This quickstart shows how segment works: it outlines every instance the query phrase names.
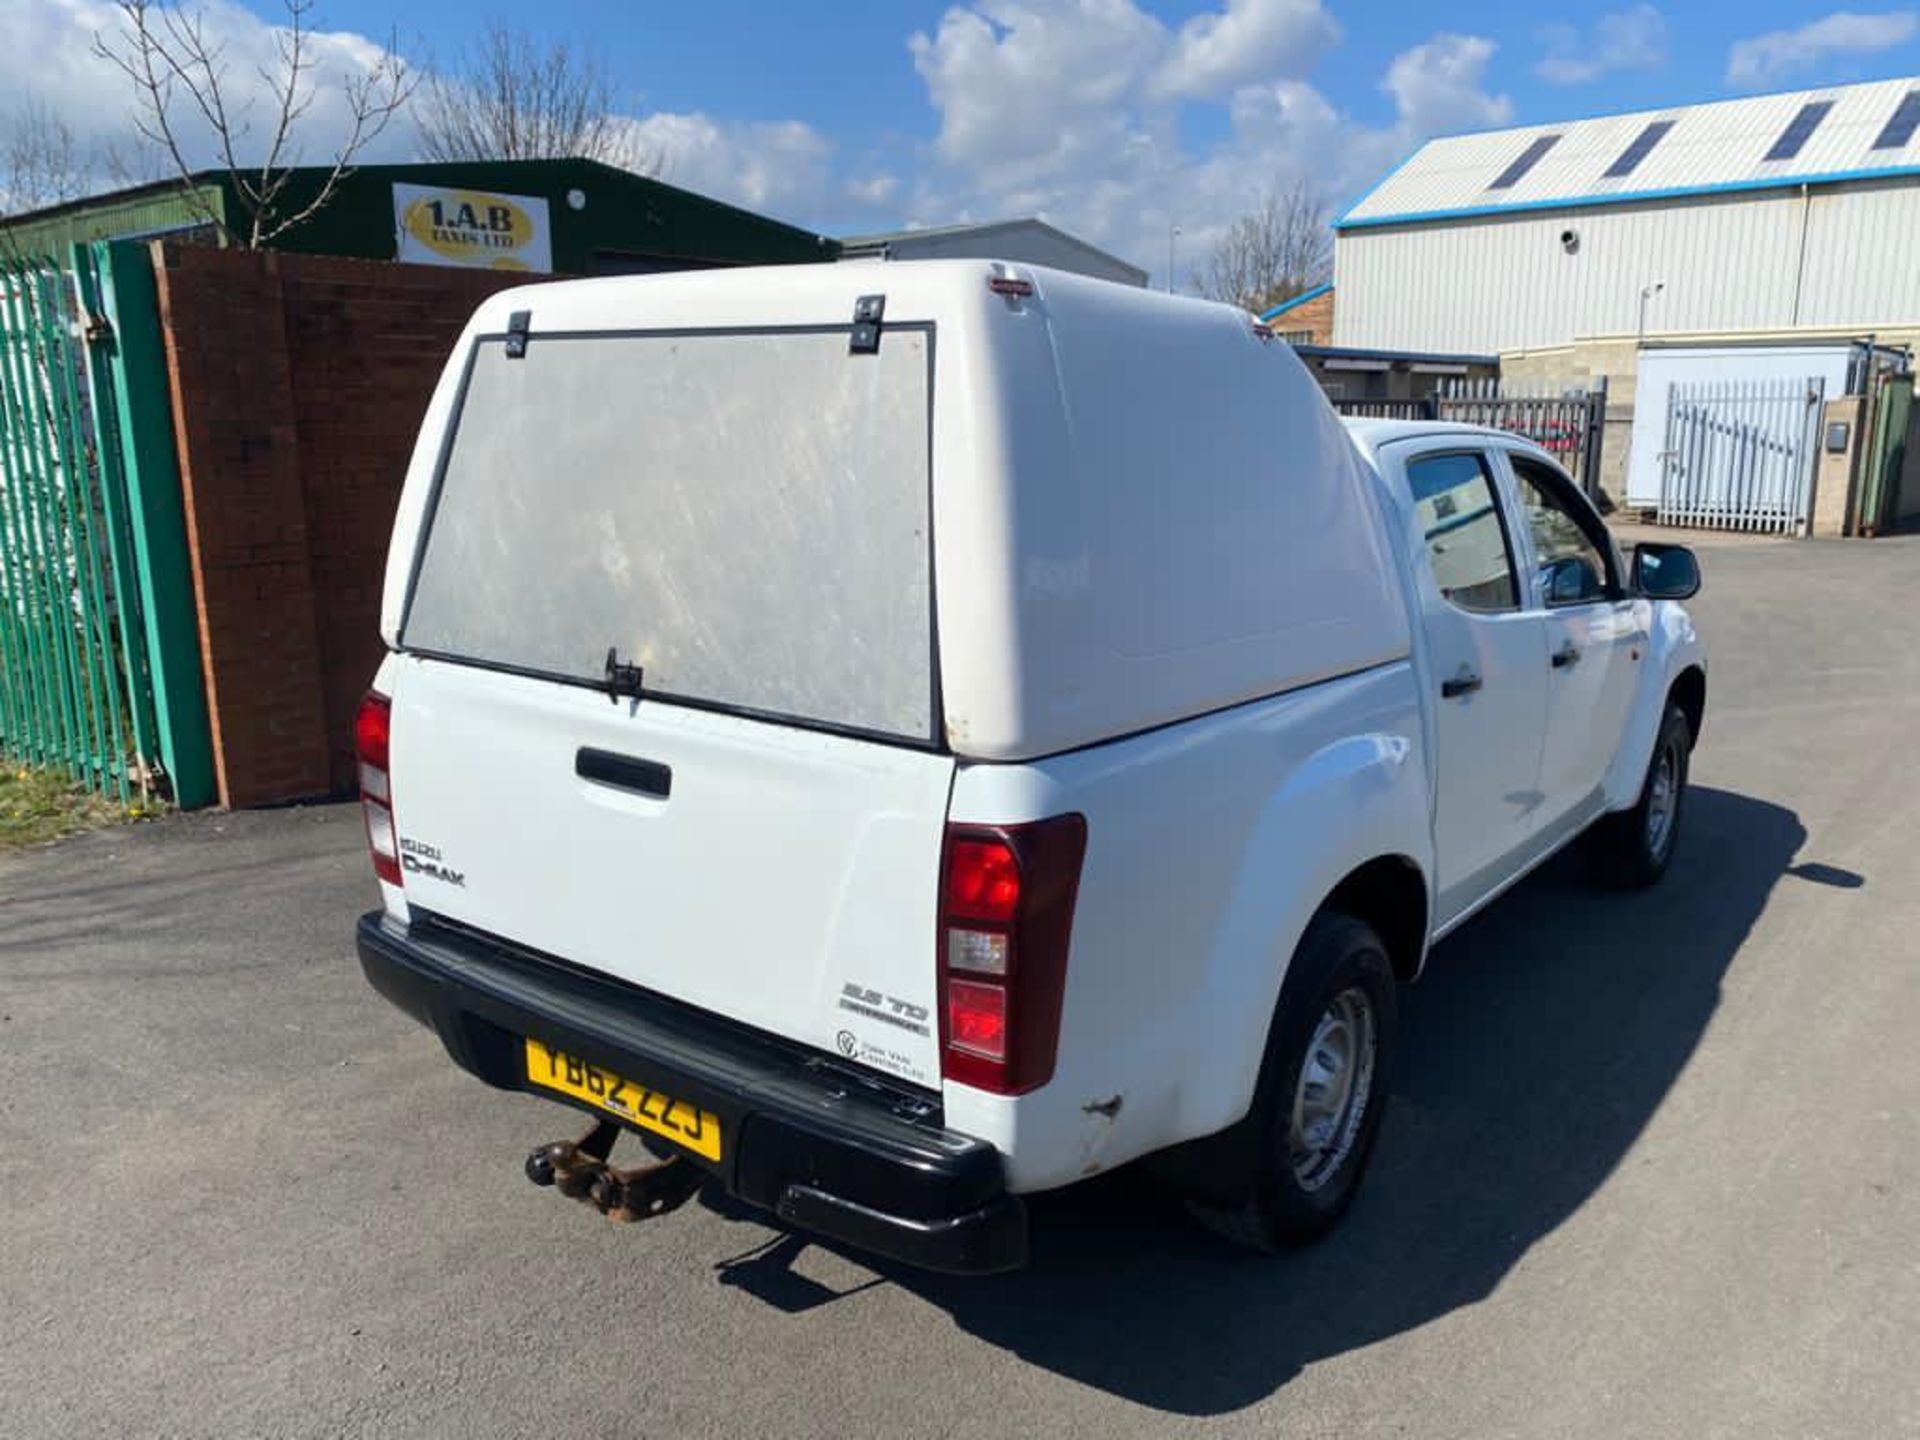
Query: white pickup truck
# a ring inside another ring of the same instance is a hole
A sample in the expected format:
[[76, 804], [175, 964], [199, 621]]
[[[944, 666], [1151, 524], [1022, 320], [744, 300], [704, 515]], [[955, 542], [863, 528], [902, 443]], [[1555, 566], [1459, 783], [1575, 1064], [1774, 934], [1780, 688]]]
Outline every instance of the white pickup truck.
[[[1431, 944], [1576, 837], [1596, 875], [1650, 884], [1672, 854], [1706, 693], [1703, 651], [1684, 609], [1699, 572], [1684, 547], [1641, 545], [1625, 564], [1593, 508], [1546, 453], [1512, 434], [1432, 423], [1343, 424], [1290, 350], [1237, 310], [1006, 263], [876, 262], [553, 283], [499, 293], [474, 315], [429, 406], [395, 523], [381, 624], [388, 652], [357, 720], [363, 811], [383, 904], [358, 924], [367, 976], [482, 1080], [591, 1111], [594, 1130], [530, 1154], [527, 1174], [629, 1220], [665, 1211], [709, 1180], [795, 1225], [911, 1263], [958, 1272], [1009, 1269], [1028, 1256], [1024, 1196], [1150, 1156], [1216, 1228], [1260, 1248], [1310, 1240], [1342, 1215], [1364, 1171], [1390, 1087], [1398, 985], [1418, 977]], [[616, 1169], [609, 1147], [633, 1131], [659, 1163]]]

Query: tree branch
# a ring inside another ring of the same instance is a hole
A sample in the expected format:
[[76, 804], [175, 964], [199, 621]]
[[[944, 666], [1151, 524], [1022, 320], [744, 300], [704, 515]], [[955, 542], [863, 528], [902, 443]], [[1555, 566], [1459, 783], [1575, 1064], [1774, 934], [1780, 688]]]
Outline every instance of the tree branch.
[[[94, 35], [94, 53], [112, 63], [130, 80], [135, 92], [134, 127], [164, 153], [196, 212], [218, 227], [224, 242], [258, 249], [308, 219], [332, 200], [356, 156], [381, 134], [411, 98], [416, 78], [398, 54], [394, 38], [373, 66], [333, 81], [346, 103], [348, 130], [329, 170], [311, 198], [294, 212], [283, 211], [282, 203], [300, 155], [302, 127], [318, 95], [310, 18], [316, 0], [282, 0], [287, 22], [274, 33], [274, 63], [256, 70], [273, 106], [272, 127], [253, 164], [247, 158], [251, 101], [234, 110], [227, 100], [228, 65], [224, 46], [210, 39], [204, 13], [180, 9], [179, 0], [113, 0], [121, 21], [114, 37]], [[209, 134], [242, 216], [229, 218], [214, 211], [197, 187], [174, 111], [176, 95], [182, 93]]]

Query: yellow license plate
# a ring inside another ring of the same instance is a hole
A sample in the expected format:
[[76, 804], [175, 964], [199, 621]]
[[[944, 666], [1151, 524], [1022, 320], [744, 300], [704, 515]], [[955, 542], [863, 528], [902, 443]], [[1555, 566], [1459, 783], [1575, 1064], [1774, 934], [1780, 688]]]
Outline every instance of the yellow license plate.
[[555, 1049], [529, 1036], [525, 1041], [527, 1076], [532, 1083], [582, 1101], [662, 1137], [711, 1161], [721, 1158], [721, 1128], [718, 1116]]

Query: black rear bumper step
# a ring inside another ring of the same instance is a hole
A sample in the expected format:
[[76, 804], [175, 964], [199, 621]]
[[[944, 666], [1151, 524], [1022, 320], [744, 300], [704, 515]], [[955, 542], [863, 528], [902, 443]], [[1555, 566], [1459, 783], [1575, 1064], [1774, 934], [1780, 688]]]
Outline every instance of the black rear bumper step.
[[435, 1031], [456, 1063], [493, 1086], [573, 1103], [526, 1080], [524, 1038], [529, 1036], [717, 1114], [725, 1141], [718, 1164], [689, 1153], [734, 1195], [807, 1229], [913, 1265], [954, 1273], [987, 1273], [1018, 1268], [1027, 1260], [1026, 1208], [1006, 1191], [1001, 1158], [993, 1146], [940, 1127], [936, 1096], [852, 1075], [823, 1055], [632, 987], [419, 915], [410, 926], [377, 911], [359, 920], [356, 945], [369, 982], [393, 1003]]

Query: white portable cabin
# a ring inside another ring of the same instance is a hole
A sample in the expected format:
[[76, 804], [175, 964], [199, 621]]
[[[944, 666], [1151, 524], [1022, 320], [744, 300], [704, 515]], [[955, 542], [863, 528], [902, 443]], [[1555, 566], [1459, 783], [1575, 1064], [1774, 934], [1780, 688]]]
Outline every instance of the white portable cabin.
[[[1780, 342], [1642, 346], [1638, 353], [1634, 413], [1627, 460], [1626, 503], [1650, 509], [1662, 502], [1663, 454], [1667, 450], [1670, 401], [1674, 388], [1711, 384], [1726, 387], [1768, 385], [1776, 389], [1784, 382], [1808, 381], [1809, 391], [1828, 401], [1861, 392], [1867, 377], [1868, 346], [1859, 340], [1835, 339]], [[1878, 350], [1875, 359], [1887, 363], [1897, 359], [1893, 351]]]

